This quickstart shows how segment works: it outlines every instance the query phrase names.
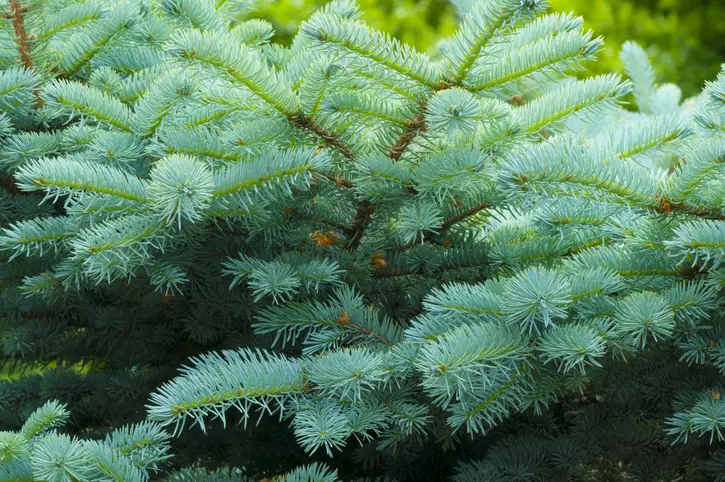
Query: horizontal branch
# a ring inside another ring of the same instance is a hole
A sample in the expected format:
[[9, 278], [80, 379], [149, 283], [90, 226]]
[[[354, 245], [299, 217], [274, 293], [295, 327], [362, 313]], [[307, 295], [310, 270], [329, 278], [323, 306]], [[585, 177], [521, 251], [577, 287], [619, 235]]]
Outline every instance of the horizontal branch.
[[474, 215], [492, 205], [490, 202], [484, 201], [445, 220], [439, 232], [440, 233], [446, 232], [449, 229], [455, 224], [469, 217]]
[[680, 213], [685, 214], [712, 219], [721, 220], [725, 220], [725, 216], [719, 213], [716, 213], [706, 208], [694, 206], [682, 203], [677, 203], [673, 204], [665, 199], [663, 199], [660, 205], [653, 206], [652, 209], [656, 212], [664, 214]]
[[322, 139], [328, 146], [333, 147], [342, 153], [345, 158], [352, 159], [355, 157], [354, 153], [340, 140], [333, 134], [325, 130], [320, 126], [307, 118], [299, 115], [297, 115], [289, 118], [295, 125], [316, 135]]
[[388, 347], [393, 348], [394, 344], [389, 340], [379, 333], [374, 332], [371, 330], [362, 327], [356, 324], [350, 324], [349, 327], [355, 330], [372, 337], [387, 345]]

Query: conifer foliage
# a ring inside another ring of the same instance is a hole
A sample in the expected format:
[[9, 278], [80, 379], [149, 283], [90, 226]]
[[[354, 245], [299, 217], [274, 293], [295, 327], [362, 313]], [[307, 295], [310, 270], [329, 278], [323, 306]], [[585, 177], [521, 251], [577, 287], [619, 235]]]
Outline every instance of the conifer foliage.
[[[283, 481], [390, 480], [519, 481], [542, 480], [725, 480], [725, 327], [721, 297], [725, 281], [725, 71], [696, 98], [683, 101], [676, 85], [656, 85], [643, 49], [629, 42], [621, 52], [629, 80], [611, 74], [579, 80], [572, 77], [603, 45], [574, 15], [546, 14], [546, 0], [478, 0], [434, 61], [363, 23], [355, 0], [334, 0], [302, 24], [290, 47], [273, 44], [271, 24], [248, 17], [253, 4], [239, 0], [0, 0], [0, 354], [7, 369], [23, 377], [1, 385], [0, 479], [45, 481], [252, 480], [278, 475]], [[637, 111], [623, 108], [633, 98]]]

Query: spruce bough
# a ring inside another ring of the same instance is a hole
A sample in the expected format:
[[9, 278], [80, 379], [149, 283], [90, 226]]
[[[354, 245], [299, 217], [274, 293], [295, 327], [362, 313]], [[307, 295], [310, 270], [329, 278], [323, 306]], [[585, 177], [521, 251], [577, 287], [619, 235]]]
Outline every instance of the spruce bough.
[[[545, 0], [478, 0], [434, 60], [365, 25], [353, 0], [334, 0], [302, 24], [291, 46], [274, 45], [272, 25], [249, 17], [251, 2], [207, 0], [41, 1], [10, 0], [0, 4], [0, 228], [0, 354], [7, 369], [23, 377], [1, 385], [0, 479], [49, 481], [254, 480], [275, 475], [286, 481], [395, 480], [513, 481], [518, 480], [725, 480], [724, 321], [725, 199], [725, 71], [696, 98], [683, 101], [676, 85], [657, 85], [643, 49], [630, 42], [621, 51], [628, 79], [613, 75], [574, 79], [603, 45], [574, 15], [546, 14]], [[637, 110], [622, 107], [633, 98]]]

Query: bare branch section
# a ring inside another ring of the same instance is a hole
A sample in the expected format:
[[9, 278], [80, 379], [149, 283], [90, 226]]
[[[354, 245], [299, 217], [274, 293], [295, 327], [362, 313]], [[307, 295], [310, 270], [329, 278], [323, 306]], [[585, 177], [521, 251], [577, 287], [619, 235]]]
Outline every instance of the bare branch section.
[[491, 202], [482, 202], [482, 203], [475, 205], [470, 208], [459, 213], [445, 220], [439, 232], [439, 234], [447, 231], [454, 225], [459, 222], [474, 215], [483, 210], [491, 206]]
[[[356, 213], [353, 226], [346, 235], [350, 241], [348, 248], [351, 252], [358, 248], [364, 233], [371, 221], [375, 211], [375, 205], [367, 201], [362, 201]], [[400, 137], [392, 146], [387, 156], [395, 162], [399, 161], [402, 156], [408, 148], [415, 137], [421, 132], [425, 131], [425, 116], [421, 113], [411, 120], [408, 128], [402, 133]]]
[[423, 114], [418, 114], [410, 123], [409, 128], [405, 130], [401, 136], [391, 148], [388, 157], [396, 162], [399, 161], [402, 156], [418, 133], [425, 131], [425, 118]]
[[[31, 55], [31, 40], [25, 27], [25, 20], [24, 15], [28, 10], [21, 5], [21, 0], [9, 0], [12, 21], [19, 53], [23, 64], [29, 70], [33, 67], [33, 61]], [[40, 96], [39, 88], [36, 86], [33, 92], [36, 100], [34, 106], [36, 110], [43, 106], [43, 102]]]
[[26, 13], [19, 0], [11, 0], [9, 2], [12, 15], [13, 24], [21, 59], [26, 68], [32, 68], [33, 64], [30, 54], [31, 51], [29, 37], [25, 28], [23, 13]]
[[652, 207], [653, 211], [664, 214], [681, 213], [704, 218], [723, 220], [725, 218], [721, 213], [714, 212], [702, 207], [688, 205], [683, 203], [675, 204], [669, 203], [667, 200], [663, 199], [661, 203]]
[[354, 153], [341, 141], [333, 134], [327, 131], [312, 121], [300, 116], [295, 116], [290, 118], [293, 123], [299, 127], [313, 133], [322, 139], [327, 145], [336, 149], [342, 153], [345, 158], [354, 159]]
[[350, 240], [347, 249], [351, 251], [355, 251], [359, 247], [361, 239], [365, 230], [370, 223], [375, 210], [375, 207], [373, 203], [364, 200], [360, 204], [354, 218], [353, 226], [345, 232], [346, 238]]

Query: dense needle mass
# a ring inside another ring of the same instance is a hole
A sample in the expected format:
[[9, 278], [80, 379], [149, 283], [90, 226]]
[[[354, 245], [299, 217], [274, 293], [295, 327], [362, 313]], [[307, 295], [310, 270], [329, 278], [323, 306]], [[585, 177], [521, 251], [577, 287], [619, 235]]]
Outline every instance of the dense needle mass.
[[[272, 25], [247, 17], [248, 2], [210, 0], [0, 1], [0, 44], [11, 53], [0, 60], [0, 358], [20, 379], [0, 386], [0, 480], [46, 481], [253, 480], [280, 475], [284, 481], [399, 480], [511, 481], [516, 480], [710, 480], [725, 469], [724, 328], [722, 308], [725, 262], [725, 71], [695, 99], [683, 100], [674, 85], [657, 86], [642, 48], [631, 42], [621, 51], [629, 80], [612, 74], [578, 80], [574, 77], [603, 45], [574, 15], [546, 14], [546, 0], [478, 0], [435, 60], [364, 24], [354, 0], [334, 0], [303, 23], [290, 48], [272, 43]], [[637, 110], [622, 107], [632, 97]]]

